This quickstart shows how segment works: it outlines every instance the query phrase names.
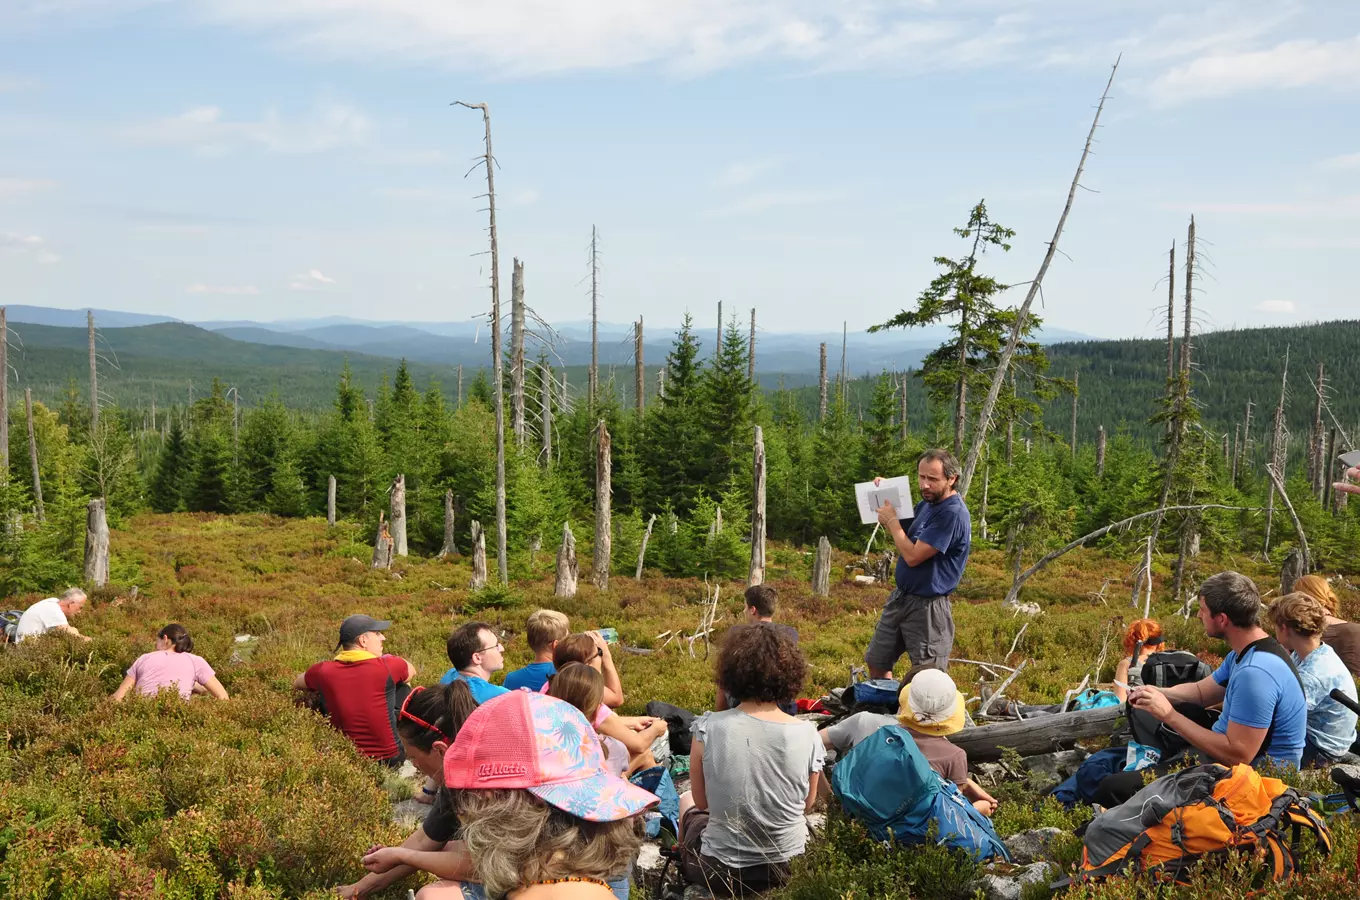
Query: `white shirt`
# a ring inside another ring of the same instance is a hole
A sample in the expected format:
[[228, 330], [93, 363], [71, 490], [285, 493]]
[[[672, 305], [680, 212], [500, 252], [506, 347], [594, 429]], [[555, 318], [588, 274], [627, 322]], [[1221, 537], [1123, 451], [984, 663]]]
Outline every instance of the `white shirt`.
[[22, 641], [27, 637], [39, 635], [54, 628], [68, 625], [68, 620], [60, 606], [60, 601], [56, 598], [47, 598], [32, 605], [23, 613], [16, 627], [16, 643]]

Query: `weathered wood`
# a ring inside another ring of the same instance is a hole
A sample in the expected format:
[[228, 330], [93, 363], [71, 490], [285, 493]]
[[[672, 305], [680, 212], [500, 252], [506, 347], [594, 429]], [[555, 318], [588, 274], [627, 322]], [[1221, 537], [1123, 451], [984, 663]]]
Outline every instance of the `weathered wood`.
[[1096, 453], [1096, 477], [1100, 479], [1104, 475], [1106, 456], [1106, 432], [1103, 425], [1098, 426]]
[[459, 553], [456, 546], [456, 516], [453, 489], [445, 491], [444, 500], [444, 531], [443, 544], [436, 558], [458, 557]]
[[556, 564], [556, 577], [554, 591], [554, 596], [560, 598], [572, 598], [577, 594], [578, 567], [575, 538], [568, 523], [564, 523], [562, 542], [557, 553]]
[[477, 590], [485, 587], [487, 582], [487, 565], [486, 556], [485, 533], [480, 521], [474, 519], [471, 523], [471, 540], [473, 549], [472, 568], [470, 583], [470, 589]]
[[656, 519], [656, 515], [654, 512], [649, 519], [641, 542], [635, 576], [635, 580], [640, 582], [643, 574], [646, 552]]
[[644, 414], [645, 396], [645, 375], [643, 329], [643, 319], [640, 315], [635, 327], [635, 406], [637, 414], [640, 420]]
[[755, 425], [754, 432], [753, 486], [752, 499], [753, 503], [751, 527], [751, 555], [748, 576], [748, 587], [762, 584], [765, 576], [766, 554], [766, 458], [762, 427]]
[[516, 257], [512, 262], [511, 325], [511, 385], [512, 431], [517, 447], [523, 447], [526, 439], [525, 400], [525, 371], [524, 344], [525, 322], [523, 263]]
[[819, 538], [814, 558], [812, 577], [812, 593], [817, 596], [829, 596], [830, 582], [831, 548], [827, 538], [823, 536]]
[[87, 316], [88, 363], [89, 367], [91, 422], [91, 431], [97, 428], [99, 417], [96, 336], [93, 310], [88, 310]]
[[1003, 748], [1015, 749], [1021, 756], [1031, 756], [1073, 746], [1078, 740], [1110, 734], [1122, 711], [1122, 707], [1107, 707], [1096, 709], [1058, 713], [1017, 721], [968, 728], [947, 737], [953, 744], [964, 749], [971, 763], [1000, 760]]
[[25, 406], [28, 448], [32, 479], [32, 488], [36, 517], [39, 522], [43, 521], [45, 516], [37, 444], [35, 434], [31, 389], [25, 388]]
[[336, 479], [334, 475], [328, 476], [327, 497], [327, 523], [329, 527], [334, 527], [336, 523]]
[[1073, 375], [1073, 388], [1071, 409], [1070, 436], [1070, 452], [1072, 460], [1076, 458], [1077, 448], [1077, 424], [1079, 389], [1079, 370], [1074, 370]]
[[1280, 582], [1280, 596], [1292, 592], [1294, 583], [1306, 573], [1302, 564], [1302, 556], [1297, 547], [1289, 550], [1281, 567]]
[[106, 501], [102, 497], [90, 501], [87, 508], [87, 527], [84, 558], [84, 582], [95, 587], [102, 587], [107, 584], [109, 576], [109, 557], [110, 539], [106, 516]]
[[595, 525], [592, 580], [596, 587], [602, 591], [608, 589], [612, 545], [611, 514], [612, 490], [611, 485], [611, 469], [612, 465], [611, 440], [605, 419], [599, 419], [597, 434]]
[[371, 564], [373, 569], [390, 569], [393, 558], [393, 540], [392, 535], [383, 513], [380, 511], [379, 525], [377, 530]]
[[390, 508], [391, 534], [395, 556], [408, 556], [406, 502], [406, 484], [404, 474], [399, 474], [393, 482], [390, 492]]
[[[1175, 263], [1176, 247], [1174, 239], [1169, 252], [1167, 319], [1167, 391], [1171, 392], [1175, 371], [1175, 290], [1176, 274]], [[1168, 434], [1173, 424], [1169, 419], [1166, 426]]]
[[[1283, 475], [1287, 454], [1287, 444], [1285, 436], [1284, 410], [1287, 393], [1287, 383], [1290, 349], [1287, 344], [1282, 371], [1282, 378], [1280, 398], [1274, 413], [1274, 419], [1267, 470], [1273, 465], [1278, 467]], [[1268, 492], [1262, 554], [1268, 559], [1273, 521], [1276, 488], [1273, 479]]]
[[752, 307], [750, 319], [750, 328], [748, 344], [748, 379], [754, 382], [755, 376], [755, 358], [756, 336], [756, 310]]
[[541, 442], [540, 457], [541, 463], [546, 469], [552, 462], [552, 440], [553, 418], [552, 393], [555, 384], [550, 367], [544, 360], [540, 364], [541, 384], [540, 388], [541, 418], [540, 424], [541, 430]]
[[588, 407], [593, 409], [597, 400], [599, 364], [598, 353], [598, 301], [599, 277], [598, 232], [596, 226], [592, 226], [591, 251], [591, 361], [588, 373]]
[[1266, 473], [1272, 482], [1282, 501], [1294, 527], [1301, 553], [1301, 570], [1304, 575], [1311, 570], [1311, 558], [1304, 528], [1297, 514], [1287, 493], [1281, 472], [1274, 466], [1266, 466]]
[[1180, 371], [1188, 376], [1192, 360], [1193, 293], [1197, 265], [1196, 248], [1196, 224], [1193, 214], [1188, 225], [1186, 247], [1183, 328], [1183, 336], [1180, 351]]
[[819, 421], [824, 420], [826, 416], [827, 406], [827, 344], [823, 341], [820, 345], [819, 388]]
[[7, 314], [6, 307], [0, 305], [0, 484], [7, 483], [9, 475], [9, 412], [7, 346]]

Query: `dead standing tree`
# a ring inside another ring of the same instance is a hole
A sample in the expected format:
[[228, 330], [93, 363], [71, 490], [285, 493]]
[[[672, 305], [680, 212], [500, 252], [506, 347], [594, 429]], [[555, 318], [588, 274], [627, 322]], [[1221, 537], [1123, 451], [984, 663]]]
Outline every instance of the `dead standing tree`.
[[39, 523], [43, 522], [45, 517], [39, 463], [38, 450], [35, 435], [31, 389], [25, 388], [25, 408], [28, 446], [32, 480], [32, 487], [36, 516]]
[[551, 373], [551, 367], [545, 362], [540, 362], [541, 385], [540, 392], [541, 414], [541, 440], [540, 461], [545, 469], [550, 466], [552, 459], [552, 438], [553, 418], [552, 393], [555, 383]]
[[95, 325], [93, 311], [88, 310], [87, 317], [88, 358], [90, 387], [91, 429], [92, 434], [97, 428], [99, 417], [98, 392], [98, 381]]
[[492, 389], [496, 439], [496, 497], [495, 506], [499, 579], [503, 586], [508, 584], [508, 564], [506, 522], [505, 433], [499, 283], [499, 254], [497, 237], [494, 180], [495, 161], [492, 148], [491, 122], [488, 105], [484, 103], [474, 104], [455, 100], [455, 105], [480, 111], [484, 120], [485, 138], [485, 152], [478, 165], [483, 165], [486, 171], [491, 269], [491, 351], [493, 359], [493, 379]]
[[591, 263], [591, 360], [588, 376], [588, 408], [593, 409], [597, 401], [599, 364], [598, 349], [598, 322], [599, 274], [598, 229], [593, 225], [590, 251]]
[[[1287, 395], [1287, 383], [1290, 348], [1287, 346], [1283, 365], [1280, 398], [1275, 411], [1270, 449], [1270, 459], [1267, 463], [1267, 469], [1273, 466], [1282, 477], [1285, 470], [1287, 450], [1287, 433], [1284, 416], [1284, 412]], [[1268, 560], [1273, 519], [1276, 488], [1272, 478], [1267, 502], [1262, 555]]]
[[757, 425], [754, 430], [753, 484], [751, 534], [751, 555], [747, 587], [763, 584], [765, 575], [766, 513], [766, 461], [762, 427]]
[[991, 430], [994, 412], [1011, 363], [1028, 323], [1030, 307], [1041, 288], [1043, 279], [1057, 251], [1059, 240], [1072, 207], [1103, 109], [1119, 65], [1117, 60], [1101, 97], [1064, 206], [1052, 239], [1036, 276], [1032, 282], [1012, 326], [1010, 334], [994, 372], [991, 384], [979, 415], [971, 447], [967, 456], [958, 490], [965, 497]]
[[600, 418], [597, 433], [595, 528], [592, 581], [600, 591], [608, 590], [612, 544], [611, 501], [612, 497], [611, 484], [611, 441], [606, 421]]
[[825, 420], [827, 409], [827, 344], [823, 341], [820, 345], [819, 392], [819, 408], [818, 417], [819, 421]]
[[564, 524], [562, 541], [556, 557], [556, 574], [554, 596], [560, 598], [574, 597], [577, 591], [578, 571], [578, 563], [576, 553], [576, 543], [568, 522]]
[[641, 420], [644, 413], [645, 389], [645, 376], [643, 326], [643, 319], [640, 315], [635, 327], [635, 400], [637, 417]]
[[525, 369], [524, 346], [525, 337], [524, 272], [523, 263], [516, 257], [512, 262], [511, 329], [511, 386], [512, 430], [517, 447], [523, 448], [526, 438], [525, 403]]
[[406, 490], [404, 474], [398, 474], [390, 487], [390, 509], [391, 533], [393, 544], [393, 550], [396, 555], [404, 557], [408, 555], [406, 506]]
[[472, 548], [472, 571], [469, 585], [471, 590], [479, 590], [485, 587], [487, 582], [487, 572], [485, 534], [480, 521], [472, 520], [470, 529]]
[[817, 596], [829, 596], [830, 584], [831, 550], [830, 544], [826, 536], [820, 536], [815, 553], [812, 574], [812, 593]]
[[458, 557], [459, 553], [456, 546], [455, 513], [454, 493], [452, 489], [447, 489], [444, 496], [444, 531], [443, 544], [436, 558]]
[[393, 538], [383, 514], [380, 510], [378, 528], [372, 557], [371, 568], [389, 570], [392, 566], [394, 545]]
[[87, 508], [87, 528], [84, 558], [84, 579], [86, 583], [98, 587], [103, 587], [107, 584], [109, 576], [109, 562], [110, 538], [106, 515], [106, 501], [102, 497], [90, 501]]
[[328, 527], [335, 528], [336, 520], [336, 479], [334, 475], [328, 476], [327, 499], [327, 521]]

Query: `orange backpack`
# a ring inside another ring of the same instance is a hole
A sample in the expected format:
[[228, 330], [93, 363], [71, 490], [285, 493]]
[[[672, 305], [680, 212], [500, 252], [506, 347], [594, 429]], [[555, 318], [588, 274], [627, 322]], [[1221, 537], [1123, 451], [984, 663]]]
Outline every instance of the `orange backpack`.
[[1123, 805], [1102, 812], [1085, 831], [1082, 866], [1073, 881], [1099, 879], [1124, 874], [1149, 874], [1158, 879], [1185, 884], [1191, 867], [1201, 859], [1235, 850], [1255, 851], [1271, 880], [1288, 879], [1298, 866], [1298, 842], [1303, 828], [1313, 832], [1317, 848], [1328, 855], [1333, 845], [1329, 829], [1296, 790], [1273, 778], [1263, 778], [1247, 764], [1230, 768], [1210, 764], [1187, 769], [1156, 779]]

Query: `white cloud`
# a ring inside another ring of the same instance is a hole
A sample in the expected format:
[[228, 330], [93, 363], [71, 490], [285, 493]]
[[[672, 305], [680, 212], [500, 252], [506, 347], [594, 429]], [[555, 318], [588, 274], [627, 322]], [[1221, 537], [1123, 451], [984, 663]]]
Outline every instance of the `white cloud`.
[[243, 147], [258, 147], [271, 152], [287, 154], [306, 154], [324, 152], [341, 146], [363, 144], [372, 127], [367, 117], [351, 107], [340, 104], [327, 104], [319, 107], [304, 118], [292, 121], [285, 120], [272, 108], [258, 121], [233, 121], [224, 117], [223, 110], [216, 106], [195, 107], [179, 115], [127, 126], [118, 130], [118, 136], [132, 143], [144, 145], [185, 146], [206, 154], [224, 154]]
[[1360, 153], [1339, 155], [1325, 160], [1319, 164], [1319, 168], [1326, 170], [1337, 170], [1360, 169]]
[[245, 285], [233, 286], [229, 285], [215, 286], [197, 283], [186, 286], [186, 293], [193, 294], [208, 294], [242, 296], [255, 296], [261, 293], [259, 288], [254, 285]]
[[29, 179], [13, 177], [0, 177], [0, 201], [47, 190], [57, 187], [58, 183], [54, 181], [43, 179]]
[[1296, 311], [1296, 305], [1294, 301], [1290, 300], [1267, 300], [1256, 304], [1253, 308], [1259, 312], [1271, 314], [1294, 314]]
[[531, 186], [512, 190], [507, 193], [505, 203], [508, 208], [514, 208], [531, 206], [537, 203], [540, 198], [540, 192]]
[[1218, 98], [1246, 92], [1310, 86], [1353, 87], [1360, 83], [1360, 36], [1333, 40], [1290, 40], [1266, 49], [1255, 49], [1213, 53], [1172, 68], [1151, 84], [1147, 93], [1156, 104], [1169, 105], [1205, 99]]
[[304, 273], [293, 277], [289, 285], [290, 289], [296, 291], [308, 291], [321, 290], [337, 284], [336, 280], [315, 269], [311, 269]]
[[45, 240], [41, 236], [33, 234], [23, 234], [8, 232], [0, 232], [0, 254], [30, 258], [40, 264], [47, 265], [54, 264], [60, 261], [61, 257], [49, 249]]

